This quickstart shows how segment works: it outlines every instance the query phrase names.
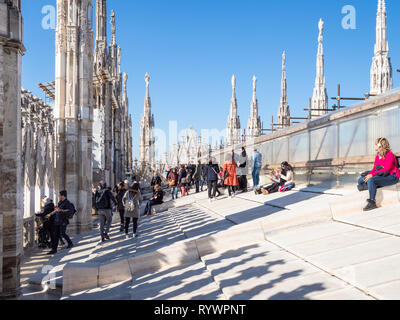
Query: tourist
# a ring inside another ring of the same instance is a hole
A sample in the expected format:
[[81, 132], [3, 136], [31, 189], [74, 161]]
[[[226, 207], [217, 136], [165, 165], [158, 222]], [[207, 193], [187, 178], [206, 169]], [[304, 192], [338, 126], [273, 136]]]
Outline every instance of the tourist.
[[101, 181], [99, 185], [100, 185], [100, 189], [96, 194], [96, 207], [98, 211], [100, 223], [100, 228], [101, 242], [104, 242], [106, 240], [111, 240], [108, 234], [112, 223], [112, 202], [116, 206], [118, 205], [117, 201], [109, 189], [104, 181]]
[[153, 205], [158, 205], [163, 203], [163, 199], [164, 193], [162, 190], [160, 185], [155, 185], [154, 190], [153, 196], [148, 202], [145, 209], [144, 216], [148, 216], [151, 214], [151, 210]]
[[241, 153], [239, 158], [238, 163], [237, 173], [239, 181], [239, 189], [243, 192], [247, 192], [247, 177], [249, 164], [247, 155], [246, 150], [243, 146], [242, 149], [242, 153]]
[[224, 185], [228, 187], [229, 198], [235, 197], [235, 187], [239, 185], [237, 174], [237, 165], [235, 161], [234, 155], [235, 155], [233, 150], [231, 153], [227, 153], [225, 157], [225, 163], [224, 161], [223, 171]]
[[179, 186], [179, 187], [181, 191], [181, 197], [185, 197], [188, 192], [188, 184], [186, 179], [188, 178], [182, 178], [180, 183]]
[[151, 186], [154, 192], [154, 188], [156, 184], [157, 185], [161, 186], [162, 182], [162, 181], [159, 175], [158, 176], [158, 172], [155, 172], [153, 177], [151, 181]]
[[215, 199], [216, 194], [217, 190], [218, 175], [220, 172], [219, 168], [217, 164], [214, 164], [212, 160], [210, 160], [206, 168], [207, 178], [208, 197], [209, 201], [210, 202]]
[[38, 240], [39, 248], [45, 248], [52, 247], [54, 230], [54, 220], [55, 216], [48, 218], [49, 215], [54, 212], [55, 208], [53, 200], [44, 196], [41, 201], [41, 212], [35, 215], [41, 219], [42, 225], [38, 230]]
[[140, 214], [140, 203], [143, 199], [140, 191], [138, 182], [128, 186], [128, 190], [125, 194], [122, 200], [125, 208], [125, 231], [126, 237], [128, 240], [129, 227], [131, 219], [133, 224], [133, 237], [136, 238], [137, 234], [138, 221]]
[[196, 189], [196, 193], [199, 193], [200, 191], [200, 185], [202, 178], [202, 166], [201, 161], [198, 161], [198, 163], [195, 169], [194, 178], [195, 185]]
[[185, 170], [185, 166], [183, 165], [181, 165], [179, 172], [178, 184], [180, 184], [182, 179], [187, 177], [187, 171]]
[[168, 176], [168, 180], [171, 191], [172, 200], [177, 199], [178, 199], [178, 175], [176, 169], [172, 169], [169, 174]]
[[117, 188], [118, 188], [116, 196], [117, 204], [117, 208], [119, 213], [120, 219], [120, 231], [121, 233], [124, 229], [124, 223], [125, 219], [124, 218], [125, 208], [123, 204], [122, 200], [126, 192], [125, 184], [126, 183], [122, 182], [118, 184]]
[[367, 206], [362, 210], [367, 211], [377, 209], [376, 200], [377, 188], [380, 188], [394, 185], [399, 182], [400, 175], [397, 158], [396, 157], [391, 150], [389, 141], [385, 138], [378, 138], [375, 144], [375, 149], [377, 153], [375, 160], [373, 169], [365, 177], [361, 177], [358, 182], [358, 187], [361, 191], [366, 188], [369, 190], [369, 198], [367, 201]]
[[271, 176], [272, 184], [266, 185], [261, 186], [256, 188], [254, 191], [257, 195], [262, 193], [266, 195], [278, 192], [282, 189], [282, 192], [290, 190], [294, 188], [294, 171], [291, 165], [288, 164], [288, 162], [281, 162], [281, 170], [273, 171]]
[[187, 171], [186, 182], [186, 189], [188, 192], [191, 188], [193, 180], [193, 173], [191, 166], [190, 167], [187, 163], [185, 166], [186, 173]]
[[294, 177], [294, 170], [292, 166], [286, 161], [281, 164], [282, 169], [283, 168], [281, 173], [280, 174], [280, 178], [284, 184], [280, 187], [279, 191], [282, 192], [286, 192], [291, 190], [295, 188]]
[[262, 166], [262, 155], [257, 150], [257, 148], [254, 148], [254, 151], [252, 159], [252, 165], [253, 169], [252, 173], [253, 183], [253, 188], [255, 188], [259, 185], [260, 179], [260, 174]]
[[202, 178], [200, 183], [201, 187], [201, 191], [203, 192], [204, 184], [207, 184], [207, 166], [206, 164], [202, 164], [201, 169], [202, 167]]
[[60, 200], [54, 212], [53, 212], [47, 216], [50, 220], [53, 215], [54, 217], [54, 231], [52, 239], [52, 250], [47, 254], [49, 255], [56, 254], [59, 242], [59, 238], [62, 237], [67, 241], [68, 245], [67, 249], [73, 248], [73, 243], [69, 237], [66, 233], [66, 230], [69, 223], [69, 215], [73, 212], [71, 212], [74, 208], [67, 198], [67, 191], [64, 190], [59, 193]]

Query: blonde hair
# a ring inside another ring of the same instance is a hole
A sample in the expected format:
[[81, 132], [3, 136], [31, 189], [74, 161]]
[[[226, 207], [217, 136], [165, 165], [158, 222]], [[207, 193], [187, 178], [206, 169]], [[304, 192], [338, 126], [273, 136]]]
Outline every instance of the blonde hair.
[[377, 138], [376, 145], [379, 147], [378, 154], [381, 157], [385, 157], [388, 152], [391, 152], [391, 149], [389, 141], [385, 138], [379, 138], [378, 140]]

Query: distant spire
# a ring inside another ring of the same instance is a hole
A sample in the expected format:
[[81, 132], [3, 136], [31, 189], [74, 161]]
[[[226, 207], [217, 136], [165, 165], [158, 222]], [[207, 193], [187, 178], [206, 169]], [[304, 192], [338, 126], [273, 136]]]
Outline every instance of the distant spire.
[[286, 54], [284, 50], [282, 57], [282, 70], [281, 91], [281, 96], [280, 105], [278, 111], [278, 122], [279, 128], [282, 128], [290, 126], [290, 112], [289, 107], [287, 101], [287, 89], [286, 68]]
[[107, 9], [106, 0], [97, 0], [96, 3], [96, 40], [100, 41], [101, 40], [106, 41], [107, 39]]
[[371, 68], [370, 91], [371, 94], [376, 95], [382, 94], [392, 89], [393, 85], [392, 72], [392, 68], [391, 61], [388, 55], [389, 53], [389, 47], [387, 39], [387, 22], [386, 7], [385, 0], [378, 0], [377, 18], [376, 27], [376, 41], [374, 49], [374, 55], [372, 64]]
[[228, 118], [227, 126], [226, 141], [226, 145], [229, 146], [240, 143], [240, 119], [238, 115], [238, 108], [236, 96], [236, 78], [234, 74], [232, 77], [232, 95], [230, 107], [230, 114]]
[[313, 94], [312, 103], [312, 109], [321, 109], [317, 111], [313, 111], [313, 115], [320, 116], [328, 113], [328, 100], [327, 91], [325, 85], [324, 62], [323, 39], [323, 31], [324, 23], [322, 19], [320, 19], [318, 26], [319, 27], [318, 46], [317, 60], [316, 69], [317, 69], [315, 82], [315, 86]]
[[253, 99], [252, 97], [250, 116], [248, 120], [247, 133], [247, 138], [252, 138], [259, 137], [261, 134], [261, 121], [259, 116], [258, 115], [258, 102], [256, 94], [256, 90], [257, 80], [256, 76], [253, 76]]
[[112, 45], [116, 45], [116, 27], [115, 18], [115, 14], [114, 10], [112, 10], [110, 23], [111, 23], [112, 38], [111, 43]]

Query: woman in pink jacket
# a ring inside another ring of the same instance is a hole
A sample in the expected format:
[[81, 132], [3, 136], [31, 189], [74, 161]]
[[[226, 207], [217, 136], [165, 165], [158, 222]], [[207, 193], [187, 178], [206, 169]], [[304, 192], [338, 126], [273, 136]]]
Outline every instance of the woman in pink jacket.
[[369, 197], [367, 206], [364, 209], [364, 211], [369, 211], [377, 208], [376, 199], [377, 188], [390, 186], [399, 183], [400, 174], [397, 159], [391, 150], [389, 142], [386, 138], [381, 138], [376, 141], [375, 148], [377, 152], [373, 170], [367, 176], [359, 178], [358, 187], [360, 191], [367, 187], [369, 191]]

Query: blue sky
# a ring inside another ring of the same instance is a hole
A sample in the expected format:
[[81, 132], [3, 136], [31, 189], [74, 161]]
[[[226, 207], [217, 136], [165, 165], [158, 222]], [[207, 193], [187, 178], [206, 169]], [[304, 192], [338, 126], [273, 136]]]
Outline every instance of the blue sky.
[[[343, 96], [360, 97], [369, 91], [369, 75], [375, 40], [375, 31], [377, 0], [315, 0], [301, 1], [295, 0], [279, 1], [257, 0], [108, 0], [108, 12], [116, 11], [117, 41], [122, 48], [122, 69], [129, 74], [128, 89], [130, 109], [133, 119], [134, 155], [138, 155], [139, 125], [142, 114], [145, 91], [144, 75], [147, 71], [151, 75], [150, 90], [156, 127], [168, 131], [169, 120], [177, 120], [179, 130], [192, 126], [197, 129], [225, 128], [229, 112], [231, 93], [231, 77], [234, 73], [237, 78], [237, 96], [242, 128], [247, 125], [252, 94], [252, 76], [256, 75], [258, 79], [257, 91], [260, 115], [265, 127], [269, 125], [272, 115], [276, 118], [280, 99], [281, 61], [282, 52], [286, 49], [287, 61], [288, 99], [292, 116], [301, 117], [307, 115], [303, 110], [312, 94], [314, 85], [318, 30], [318, 22], [321, 17], [325, 21], [324, 40], [326, 83], [329, 97], [336, 96], [337, 84], [341, 83]], [[44, 30], [41, 25], [44, 16], [41, 12], [43, 6], [56, 4], [56, 0], [22, 0], [25, 23], [25, 44], [27, 51], [23, 59], [22, 86], [42, 98], [42, 91], [36, 87], [38, 83], [54, 80], [54, 30]], [[398, 87], [399, 75], [395, 70], [400, 68], [400, 42], [395, 40], [400, 38], [400, 21], [396, 13], [400, 11], [400, 0], [387, 0], [389, 45], [394, 73], [394, 86]], [[342, 7], [350, 4], [356, 8], [356, 30], [346, 30], [342, 28]]]

